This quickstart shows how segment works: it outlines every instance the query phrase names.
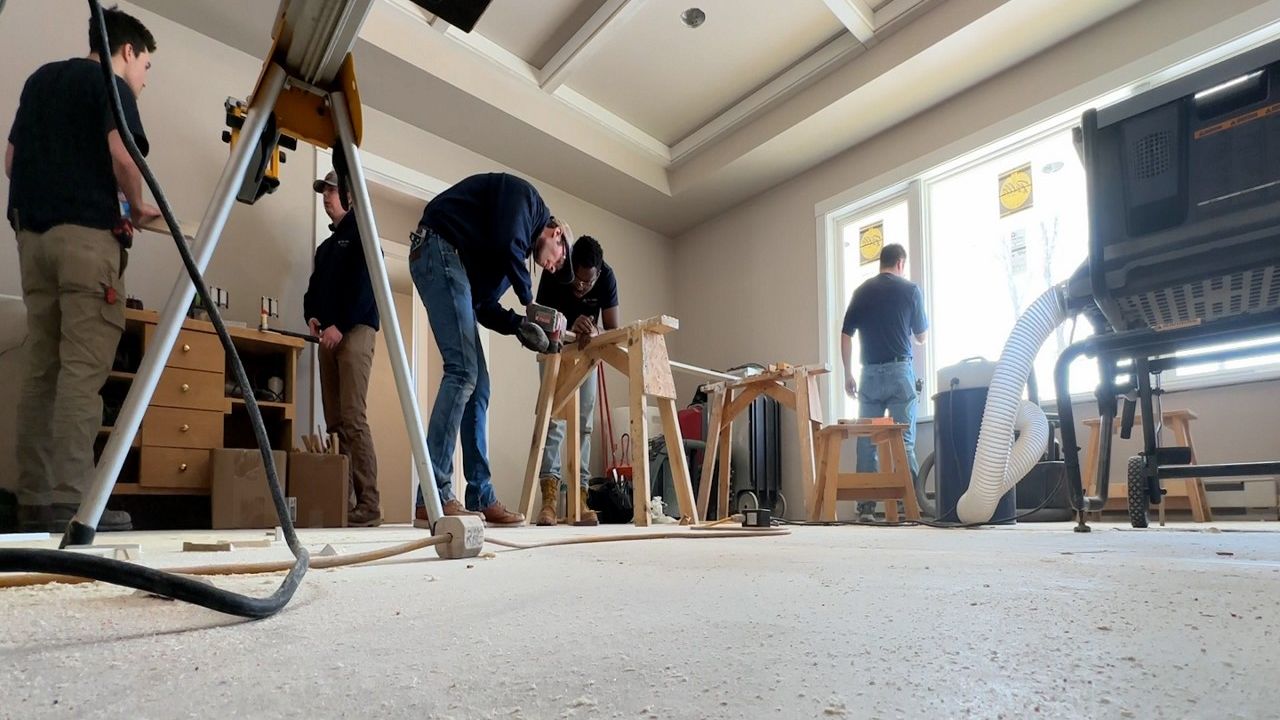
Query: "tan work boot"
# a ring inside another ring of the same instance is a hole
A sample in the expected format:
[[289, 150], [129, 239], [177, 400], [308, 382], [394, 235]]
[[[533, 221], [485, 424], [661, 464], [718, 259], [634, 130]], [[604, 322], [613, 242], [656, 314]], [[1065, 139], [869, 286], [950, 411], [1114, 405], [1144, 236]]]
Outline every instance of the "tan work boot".
[[597, 513], [589, 508], [587, 504], [587, 489], [582, 487], [579, 497], [579, 521], [572, 523], [576, 526], [595, 526], [599, 524]]
[[542, 504], [536, 519], [536, 526], [555, 526], [557, 522], [557, 511], [558, 501], [559, 479], [552, 476], [543, 476], [540, 481]]
[[501, 503], [496, 501], [484, 509], [482, 514], [487, 524], [492, 525], [519, 525], [524, 523], [525, 519], [523, 514], [506, 509]]

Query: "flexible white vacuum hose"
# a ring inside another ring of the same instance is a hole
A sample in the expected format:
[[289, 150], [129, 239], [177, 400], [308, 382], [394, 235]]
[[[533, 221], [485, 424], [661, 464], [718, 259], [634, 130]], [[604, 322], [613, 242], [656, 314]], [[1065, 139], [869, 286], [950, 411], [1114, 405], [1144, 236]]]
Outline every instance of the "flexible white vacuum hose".
[[[957, 518], [964, 523], [982, 523], [991, 520], [1000, 498], [1033, 468], [1045, 451], [1049, 438], [1048, 423], [1043, 411], [1036, 405], [1023, 399], [1022, 393], [1039, 349], [1059, 325], [1068, 318], [1064, 294], [1060, 287], [1052, 287], [1039, 297], [1016, 322], [995, 369], [984, 410], [972, 475], [967, 489], [957, 504]], [[1019, 436], [1014, 443], [1015, 428]]]

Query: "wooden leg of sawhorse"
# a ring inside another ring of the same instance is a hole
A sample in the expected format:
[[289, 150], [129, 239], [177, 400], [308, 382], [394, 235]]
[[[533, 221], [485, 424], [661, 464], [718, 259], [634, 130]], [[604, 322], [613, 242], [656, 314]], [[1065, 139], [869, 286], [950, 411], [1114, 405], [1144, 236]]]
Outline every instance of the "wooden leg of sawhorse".
[[[707, 434], [702, 472], [700, 476], [700, 485], [698, 495], [698, 516], [704, 520], [709, 518], [709, 505], [714, 472], [718, 453], [725, 399], [725, 393], [722, 389], [712, 392], [708, 398], [709, 418], [707, 425]], [[722, 507], [717, 517], [726, 517]], [[727, 454], [720, 460], [727, 463]]]
[[845, 436], [838, 434], [828, 434], [822, 442], [823, 447], [824, 469], [824, 475], [820, 481], [823, 485], [820, 506], [821, 510], [819, 519], [825, 522], [835, 522], [837, 518], [837, 505], [839, 489], [840, 461], [842, 446], [846, 440]]
[[[1209, 505], [1203, 480], [1199, 478], [1187, 478], [1186, 483], [1186, 490], [1194, 522], [1203, 523], [1212, 522], [1212, 513]], [[1171, 424], [1171, 429], [1178, 445], [1186, 447], [1191, 451], [1191, 464], [1197, 464], [1189, 421], [1187, 418], [1175, 418]]]
[[524, 513], [526, 525], [532, 520], [542, 453], [546, 441], [558, 377], [560, 357], [557, 353], [544, 357], [542, 379], [535, 411], [534, 429], [526, 469], [526, 475], [519, 509]]
[[581, 445], [580, 390], [575, 389], [559, 414], [564, 418], [565, 426], [563, 445], [564, 453], [561, 474], [567, 486], [566, 521], [571, 525], [575, 525], [581, 521], [581, 489], [580, 485], [581, 457]]
[[674, 400], [660, 397], [657, 401], [662, 419], [673, 483], [680, 509], [682, 524], [698, 524], [700, 517], [693, 492], [688, 464], [678, 418], [678, 412]]
[[642, 348], [642, 337], [634, 334], [628, 344], [628, 373], [630, 408], [630, 440], [632, 449], [633, 519], [635, 527], [648, 527], [650, 523], [649, 507], [651, 494], [649, 456], [649, 439], [646, 419], [647, 405], [645, 390], [645, 354]]
[[904, 494], [903, 503], [907, 520], [912, 521], [919, 521], [921, 517], [920, 511], [915, 492], [914, 482], [911, 476], [910, 465], [906, 454], [904, 441], [900, 437], [890, 443], [894, 472], [901, 477], [904, 485]]
[[717, 454], [720, 458], [719, 465], [717, 518], [728, 518], [731, 514], [731, 476], [732, 442], [733, 421], [730, 417], [722, 425]]

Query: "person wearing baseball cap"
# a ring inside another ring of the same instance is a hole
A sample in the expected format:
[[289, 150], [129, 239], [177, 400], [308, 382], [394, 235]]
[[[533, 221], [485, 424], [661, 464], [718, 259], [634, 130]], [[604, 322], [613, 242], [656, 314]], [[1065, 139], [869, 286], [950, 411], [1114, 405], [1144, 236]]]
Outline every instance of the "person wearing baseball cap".
[[304, 314], [311, 333], [318, 339], [320, 375], [325, 422], [329, 432], [336, 432], [339, 439], [339, 450], [349, 458], [352, 484], [356, 501], [348, 514], [348, 526], [371, 527], [383, 523], [377, 484], [377, 462], [373, 440], [366, 416], [366, 399], [380, 318], [360, 239], [356, 215], [342, 205], [336, 172], [330, 171], [323, 180], [315, 180], [313, 189], [322, 195], [325, 212], [331, 219], [331, 235], [316, 250], [313, 270], [304, 299]]

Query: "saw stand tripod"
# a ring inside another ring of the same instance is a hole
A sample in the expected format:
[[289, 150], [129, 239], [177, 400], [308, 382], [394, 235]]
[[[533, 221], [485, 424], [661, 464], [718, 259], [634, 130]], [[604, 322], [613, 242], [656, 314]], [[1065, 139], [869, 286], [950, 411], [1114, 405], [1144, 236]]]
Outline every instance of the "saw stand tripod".
[[581, 489], [578, 481], [582, 460], [580, 456], [579, 391], [582, 383], [595, 377], [600, 362], [609, 364], [628, 378], [630, 390], [630, 437], [635, 453], [632, 463], [634, 525], [640, 527], [649, 526], [650, 487], [646, 409], [648, 398], [654, 398], [660, 410], [672, 473], [683, 524], [697, 524], [699, 520], [677, 415], [675, 385], [664, 335], [679, 327], [678, 319], [660, 316], [599, 334], [581, 348], [575, 343], [566, 345], [560, 353], [541, 356], [543, 362], [542, 377], [520, 508], [527, 519], [533, 516], [542, 453], [552, 418], [563, 418], [566, 424], [562, 477], [568, 478], [568, 522], [580, 522]]
[[[237, 142], [232, 149], [196, 235], [192, 249], [198, 269], [203, 273], [212, 257], [253, 156], [259, 151], [264, 127], [274, 118], [281, 129], [319, 146], [338, 148], [346, 161], [348, 185], [386, 341], [393, 374], [429, 519], [434, 527], [443, 514], [408, 365], [359, 150], [360, 105], [352, 61], [348, 53], [329, 90], [318, 87], [295, 77], [276, 60], [268, 60], [255, 90]], [[96, 467], [92, 489], [87, 493], [61, 544], [90, 544], [97, 526], [146, 410], [194, 295], [194, 285], [184, 272], [172, 289], [157, 326], [154, 342], [143, 359], [125, 400], [118, 419]]]

